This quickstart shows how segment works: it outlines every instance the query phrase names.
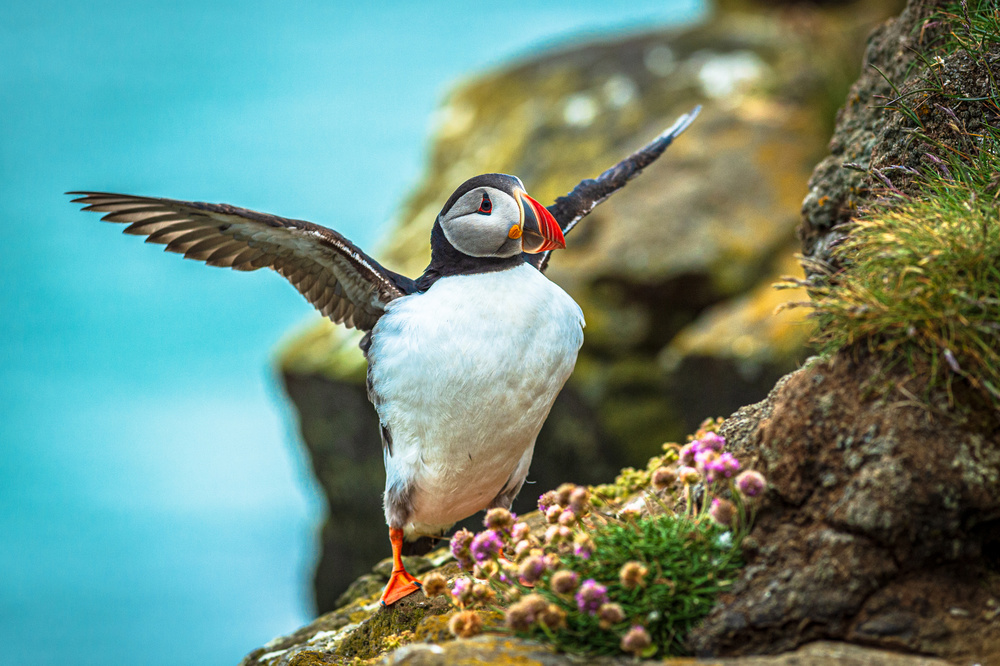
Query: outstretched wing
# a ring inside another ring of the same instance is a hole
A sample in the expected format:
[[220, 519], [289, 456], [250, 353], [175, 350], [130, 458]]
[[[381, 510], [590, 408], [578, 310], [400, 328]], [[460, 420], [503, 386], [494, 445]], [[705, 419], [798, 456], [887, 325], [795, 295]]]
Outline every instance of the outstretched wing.
[[72, 201], [86, 205], [82, 209], [107, 213], [102, 220], [127, 224], [124, 233], [145, 236], [147, 242], [166, 244], [165, 249], [211, 265], [246, 271], [270, 268], [282, 275], [325, 316], [335, 322], [368, 331], [372, 328], [391, 300], [414, 291], [413, 281], [386, 269], [337, 232], [309, 222], [284, 218], [224, 204], [216, 204], [98, 192], [68, 192], [80, 196]]
[[[601, 203], [658, 158], [674, 140], [679, 135], [693, 122], [702, 108], [698, 105], [689, 113], [678, 118], [673, 125], [644, 147], [634, 153], [607, 170], [595, 179], [587, 179], [582, 181], [567, 195], [557, 198], [556, 202], [547, 208], [559, 224], [564, 235], [573, 229], [577, 223]], [[545, 271], [551, 251], [531, 255], [525, 254], [525, 260], [533, 265], [541, 271]]]

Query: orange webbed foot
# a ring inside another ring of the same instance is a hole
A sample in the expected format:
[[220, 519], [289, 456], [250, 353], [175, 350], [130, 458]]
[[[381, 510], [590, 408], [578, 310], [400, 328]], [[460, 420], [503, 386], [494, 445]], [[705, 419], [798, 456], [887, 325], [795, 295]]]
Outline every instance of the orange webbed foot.
[[389, 607], [401, 599], [422, 589], [422, 585], [419, 580], [407, 572], [403, 564], [401, 555], [403, 538], [403, 529], [390, 528], [390, 538], [393, 554], [393, 569], [388, 582], [381, 597], [380, 602], [382, 607]]
[[393, 571], [381, 597], [380, 602], [383, 607], [387, 607], [392, 605], [401, 599], [414, 593], [422, 589], [422, 585], [420, 581], [403, 569]]

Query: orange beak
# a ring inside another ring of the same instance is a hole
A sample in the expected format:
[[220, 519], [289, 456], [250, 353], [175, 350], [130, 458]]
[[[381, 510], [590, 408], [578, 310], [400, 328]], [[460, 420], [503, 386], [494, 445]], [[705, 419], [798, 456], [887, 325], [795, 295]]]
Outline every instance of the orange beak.
[[522, 211], [521, 239], [523, 251], [531, 254], [557, 249], [565, 249], [565, 239], [557, 221], [545, 207], [522, 191], [518, 190], [517, 195]]

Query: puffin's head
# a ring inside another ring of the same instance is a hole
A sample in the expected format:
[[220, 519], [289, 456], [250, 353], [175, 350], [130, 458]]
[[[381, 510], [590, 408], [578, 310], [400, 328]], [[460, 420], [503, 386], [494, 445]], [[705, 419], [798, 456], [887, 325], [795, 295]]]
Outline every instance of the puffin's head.
[[523, 184], [517, 177], [501, 174], [484, 174], [467, 180], [451, 196], [444, 206], [437, 220], [448, 242], [459, 251], [473, 257], [509, 257], [525, 252], [534, 253], [566, 247], [560, 226], [546, 208], [525, 193]]

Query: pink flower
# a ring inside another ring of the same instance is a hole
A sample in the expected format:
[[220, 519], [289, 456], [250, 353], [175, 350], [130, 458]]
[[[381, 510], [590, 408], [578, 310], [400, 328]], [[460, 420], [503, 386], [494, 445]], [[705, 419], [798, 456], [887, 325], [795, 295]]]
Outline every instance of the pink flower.
[[737, 490], [744, 496], [750, 498], [756, 497], [763, 493], [766, 487], [766, 481], [763, 475], [757, 471], [747, 470], [739, 475], [736, 479]]
[[494, 558], [502, 552], [503, 546], [503, 542], [498, 533], [493, 530], [486, 530], [476, 535], [473, 539], [470, 548], [470, 552], [477, 563], [481, 563]]
[[472, 556], [470, 550], [470, 545], [473, 539], [473, 534], [466, 529], [461, 529], [456, 532], [451, 539], [450, 546], [451, 552], [462, 569], [470, 569], [472, 566]]
[[726, 442], [725, 438], [712, 431], [698, 441], [700, 450], [710, 450], [718, 452], [721, 452], [725, 446]]
[[592, 615], [596, 613], [602, 605], [608, 602], [607, 589], [605, 586], [598, 584], [594, 579], [586, 579], [580, 587], [575, 597], [580, 611], [584, 611]]

